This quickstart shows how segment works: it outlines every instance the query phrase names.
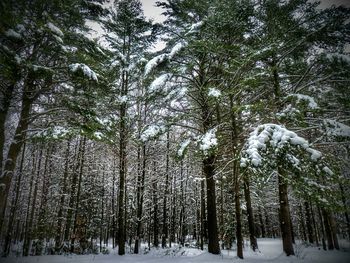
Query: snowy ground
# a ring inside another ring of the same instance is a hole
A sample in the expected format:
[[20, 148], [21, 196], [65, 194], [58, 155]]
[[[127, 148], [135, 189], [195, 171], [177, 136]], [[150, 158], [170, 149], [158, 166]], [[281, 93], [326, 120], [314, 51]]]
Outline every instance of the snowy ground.
[[295, 263], [299, 262], [310, 263], [350, 263], [350, 250], [349, 243], [341, 243], [342, 249], [339, 251], [326, 251], [313, 247], [307, 247], [300, 245], [295, 246], [296, 256], [290, 257], [286, 257], [282, 252], [282, 245], [280, 239], [259, 239], [258, 241], [260, 252], [254, 252], [247, 248], [244, 251], [244, 260], [238, 259], [235, 255], [235, 251], [230, 251], [226, 250], [222, 251], [222, 255], [213, 255], [194, 248], [188, 248], [177, 250], [172, 249], [162, 250], [164, 249], [152, 250], [151, 253], [138, 255], [128, 254], [124, 256], [118, 256], [114, 250], [108, 255], [85, 255], [39, 256], [22, 258], [22, 257], [17, 258], [13, 257], [4, 259], [0, 257], [0, 262], [5, 263], [64, 263], [68, 262], [75, 263], [87, 263], [91, 262], [102, 263], [127, 263], [131, 262], [140, 263], [150, 262], [159, 263], [210, 263], [220, 262], [224, 263], [229, 262], [254, 263], [266, 262], [287, 263]]

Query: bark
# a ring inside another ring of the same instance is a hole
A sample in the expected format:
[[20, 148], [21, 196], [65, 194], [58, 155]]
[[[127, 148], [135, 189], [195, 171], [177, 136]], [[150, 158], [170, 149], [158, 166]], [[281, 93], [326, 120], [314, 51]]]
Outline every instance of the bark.
[[332, 230], [330, 222], [329, 213], [324, 209], [322, 209], [322, 213], [324, 222], [325, 231], [327, 238], [328, 249], [330, 250], [334, 250], [335, 246], [334, 247], [334, 242], [333, 237]]
[[167, 215], [167, 202], [169, 183], [169, 157], [170, 145], [169, 130], [167, 133], [167, 137], [166, 150], [167, 148], [166, 155], [166, 171], [165, 186], [163, 202], [163, 214], [162, 240], [162, 248], [165, 248], [168, 236], [168, 225], [167, 220], [168, 222]]
[[3, 157], [4, 153], [5, 135], [5, 126], [7, 115], [9, 110], [15, 87], [16, 83], [13, 83], [9, 85], [6, 85], [5, 90], [3, 94], [1, 94], [0, 101], [0, 173], [2, 173]]
[[33, 229], [33, 224], [34, 216], [36, 208], [36, 202], [38, 189], [40, 173], [42, 157], [42, 153], [43, 151], [41, 147], [38, 162], [37, 172], [35, 184], [34, 188], [33, 199], [28, 225], [26, 228], [26, 236], [24, 240], [23, 247], [23, 256], [27, 256], [29, 255], [30, 245], [32, 239]]
[[215, 155], [211, 154], [205, 157], [203, 161], [203, 165], [204, 169], [203, 169], [206, 180], [207, 188], [207, 209], [208, 231], [208, 237], [209, 241], [208, 246], [208, 252], [214, 254], [219, 254], [220, 250], [218, 236], [217, 220], [216, 209], [216, 202], [215, 185], [214, 174], [215, 164], [214, 166], [215, 159]]
[[306, 215], [306, 224], [307, 228], [308, 238], [309, 243], [314, 243], [313, 230], [312, 224], [312, 220], [311, 216], [309, 203], [306, 201], [305, 200], [304, 207], [305, 205]]
[[23, 172], [23, 167], [24, 159], [26, 148], [26, 144], [24, 143], [22, 151], [21, 162], [20, 162], [18, 178], [16, 184], [15, 192], [15, 196], [11, 205], [11, 207], [7, 230], [6, 234], [4, 247], [3, 252], [3, 256], [7, 257], [10, 251], [12, 237], [13, 227], [15, 220], [15, 215], [17, 208], [19, 198], [20, 194], [20, 190]]
[[[159, 245], [159, 234], [158, 227], [159, 229], [158, 220], [158, 197], [157, 180], [153, 180], [153, 185], [152, 183], [153, 191], [153, 245], [154, 247], [158, 247]], [[154, 161], [154, 172], [156, 175], [156, 164]]]
[[250, 181], [248, 175], [244, 176], [244, 192], [247, 210], [248, 224], [249, 231], [250, 237], [250, 244], [253, 251], [254, 251], [259, 248], [258, 247], [255, 231], [255, 229], [254, 216], [251, 202], [250, 191]]
[[322, 240], [322, 244], [323, 250], [327, 250], [327, 248], [325, 240], [325, 235], [324, 222], [321, 211], [320, 207], [316, 207], [318, 208], [318, 214], [320, 221], [321, 228]]
[[264, 238], [266, 237], [265, 231], [265, 227], [262, 213], [262, 210], [259, 206], [259, 218], [261, 233], [261, 237]]
[[[65, 229], [64, 240], [66, 241], [70, 240], [71, 234], [71, 227], [73, 219], [73, 212], [76, 196], [76, 191], [78, 179], [78, 173], [77, 171], [78, 167], [74, 167], [73, 169], [73, 173], [70, 186], [71, 190], [70, 195], [68, 207], [66, 219]], [[77, 163], [79, 163], [79, 161], [82, 149], [82, 140], [80, 137], [78, 148], [78, 153], [75, 154], [75, 158], [72, 159]]]
[[301, 228], [302, 240], [306, 242], [307, 240], [306, 229], [304, 219], [303, 208], [301, 204], [299, 206], [299, 212], [300, 224]]
[[75, 204], [75, 211], [73, 227], [73, 235], [71, 239], [71, 252], [74, 252], [74, 247], [75, 239], [76, 239], [78, 235], [77, 234], [78, 218], [79, 214], [80, 202], [80, 198], [81, 186], [83, 171], [84, 164], [85, 154], [86, 136], [83, 139], [81, 151], [80, 158], [78, 161], [78, 165], [79, 169], [78, 173], [77, 192]]
[[[125, 223], [125, 204], [124, 200], [125, 196], [125, 191], [126, 169], [126, 160], [127, 156], [126, 149], [127, 144], [126, 129], [126, 104], [122, 103], [120, 107], [120, 126], [119, 137], [120, 135], [119, 144], [119, 185], [118, 208], [118, 255], [125, 255], [125, 242], [126, 238]], [[127, 95], [124, 92], [123, 95]]]
[[[142, 146], [143, 157], [142, 160], [142, 166], [139, 172], [139, 175], [137, 181], [137, 222], [136, 237], [135, 244], [134, 253], [137, 254], [139, 253], [140, 241], [141, 237], [142, 221], [143, 209], [144, 189], [145, 178], [146, 168], [146, 146], [144, 143]], [[140, 156], [139, 159], [141, 159]]]
[[289, 204], [288, 197], [288, 186], [285, 178], [284, 177], [285, 175], [283, 170], [279, 168], [278, 174], [279, 172], [278, 179], [279, 192], [280, 212], [280, 222], [282, 237], [283, 246], [283, 250], [286, 254], [287, 256], [294, 255], [293, 243], [292, 238], [292, 232], [290, 214]]
[[2, 175], [0, 179], [0, 232], [1, 234], [5, 214], [6, 210], [7, 201], [12, 180], [15, 170], [17, 158], [21, 150], [23, 144], [26, 137], [26, 133], [29, 123], [29, 119], [32, 102], [32, 98], [31, 100], [24, 91], [22, 98], [22, 106], [21, 111], [19, 117], [19, 121], [15, 133], [14, 138], [9, 148]]
[[65, 164], [63, 176], [62, 189], [60, 200], [59, 208], [57, 216], [57, 220], [58, 220], [56, 229], [55, 244], [55, 251], [57, 254], [61, 250], [62, 244], [62, 234], [63, 228], [62, 230], [63, 224], [63, 213], [65, 201], [65, 196], [67, 193], [67, 183], [68, 177], [69, 163], [70, 145], [70, 141], [68, 141], [65, 156]]
[[243, 259], [243, 240], [242, 231], [241, 214], [240, 195], [239, 171], [239, 169], [237, 166], [237, 162], [235, 160], [234, 164], [234, 168], [235, 174], [234, 173], [235, 183], [234, 189], [235, 197], [235, 208], [236, 228], [237, 248], [237, 257]]
[[346, 202], [346, 197], [344, 189], [342, 185], [340, 183], [339, 185], [340, 190], [341, 194], [341, 197], [344, 208], [344, 215], [346, 220], [347, 230], [348, 240], [350, 240], [350, 218], [348, 212], [348, 210]]
[[201, 189], [200, 193], [201, 199], [201, 204], [200, 213], [201, 219], [200, 217], [201, 223], [201, 232], [200, 247], [202, 251], [204, 248], [204, 239], [206, 235], [206, 226], [205, 221], [206, 216], [205, 211], [205, 181], [203, 180], [202, 179], [200, 183], [201, 185]]

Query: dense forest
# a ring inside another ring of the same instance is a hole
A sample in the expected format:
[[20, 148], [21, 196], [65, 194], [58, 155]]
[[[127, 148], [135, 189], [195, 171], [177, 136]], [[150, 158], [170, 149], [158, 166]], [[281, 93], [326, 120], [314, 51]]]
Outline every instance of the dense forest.
[[[172, 0], [156, 2], [166, 19], [162, 24], [145, 17], [140, 0], [51, 0], [1, 0], [0, 7], [0, 234], [1, 255], [35, 255], [108, 253], [108, 246], [116, 248], [119, 255], [143, 253], [154, 247], [167, 248], [177, 244], [183, 247], [195, 247], [218, 255], [222, 249], [234, 249], [237, 257], [244, 258], [244, 245], [259, 251], [258, 237], [280, 238], [287, 257], [295, 254], [295, 240], [326, 250], [340, 249], [339, 239], [350, 239], [349, 197], [350, 161], [350, 60], [349, 53], [350, 31], [350, 9], [342, 6], [320, 9], [319, 3], [302, 0]], [[102, 28], [93, 32], [87, 22]], [[166, 46], [159, 51], [159, 43]]]

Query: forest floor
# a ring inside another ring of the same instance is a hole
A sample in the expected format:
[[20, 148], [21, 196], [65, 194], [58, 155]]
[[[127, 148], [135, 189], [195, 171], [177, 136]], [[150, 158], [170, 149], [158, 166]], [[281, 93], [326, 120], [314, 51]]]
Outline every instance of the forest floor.
[[116, 250], [107, 255], [55, 255], [23, 257], [18, 257], [0, 258], [0, 262], [5, 263], [87, 263], [91, 262], [102, 263], [143, 263], [147, 262], [162, 263], [211, 263], [220, 262], [224, 263], [228, 262], [255, 263], [271, 262], [280, 263], [350, 263], [350, 244], [346, 242], [341, 242], [341, 249], [338, 251], [325, 251], [316, 247], [306, 247], [300, 244], [295, 246], [295, 250], [296, 256], [288, 257], [282, 253], [282, 243], [280, 239], [264, 239], [258, 239], [259, 252], [254, 252], [247, 248], [244, 249], [244, 261], [236, 257], [236, 252], [232, 250], [223, 250], [221, 255], [213, 255], [195, 248], [190, 248], [154, 249], [146, 254], [129, 254], [122, 256], [118, 256]]

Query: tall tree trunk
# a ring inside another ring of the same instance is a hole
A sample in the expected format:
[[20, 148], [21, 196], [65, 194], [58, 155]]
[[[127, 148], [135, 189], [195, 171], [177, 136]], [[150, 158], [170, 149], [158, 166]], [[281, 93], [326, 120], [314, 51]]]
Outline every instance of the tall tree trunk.
[[287, 183], [285, 178], [285, 174], [281, 167], [278, 170], [278, 186], [279, 190], [280, 212], [280, 223], [282, 235], [283, 249], [287, 256], [294, 255], [293, 243], [292, 238], [292, 234], [290, 214], [289, 204], [288, 197], [288, 188]]
[[28, 98], [27, 94], [24, 92], [22, 96], [22, 106], [21, 111], [19, 116], [19, 120], [12, 143], [10, 145], [5, 162], [3, 172], [0, 178], [0, 185], [5, 185], [2, 187], [0, 187], [0, 233], [2, 232], [2, 228], [6, 209], [7, 201], [12, 180], [15, 170], [17, 158], [21, 150], [23, 144], [26, 137], [26, 133], [29, 123], [29, 119], [32, 102], [32, 99]]
[[305, 201], [304, 206], [305, 204], [306, 216], [306, 224], [307, 228], [308, 238], [309, 243], [313, 244], [314, 242], [313, 233], [312, 220], [310, 212], [310, 207], [308, 201]]
[[205, 181], [202, 179], [200, 183], [201, 187], [200, 195], [201, 197], [201, 202], [200, 206], [201, 206], [200, 210], [200, 214], [201, 218], [200, 217], [201, 223], [201, 232], [200, 247], [202, 251], [204, 248], [204, 239], [206, 235], [206, 227], [205, 220], [206, 222], [205, 203]]
[[215, 158], [215, 154], [208, 154], [203, 161], [203, 169], [206, 180], [207, 190], [207, 209], [208, 231], [208, 237], [209, 241], [208, 246], [208, 252], [214, 254], [219, 254], [220, 250], [218, 236], [217, 220], [216, 205], [216, 200], [215, 185], [214, 174], [215, 164], [214, 166]]
[[24, 143], [22, 151], [21, 160], [19, 169], [18, 178], [16, 184], [15, 192], [15, 196], [11, 205], [10, 213], [7, 230], [4, 246], [3, 252], [3, 256], [7, 257], [10, 251], [11, 243], [12, 238], [13, 226], [15, 222], [15, 215], [17, 208], [19, 198], [20, 194], [21, 184], [23, 172], [23, 167], [26, 148], [26, 143]]
[[259, 206], [259, 218], [261, 233], [261, 237], [264, 238], [266, 237], [265, 231], [265, 227], [262, 213], [262, 210]]
[[325, 232], [327, 236], [328, 249], [330, 250], [334, 250], [334, 242], [333, 237], [332, 230], [329, 218], [329, 216], [328, 212], [324, 209], [322, 209], [323, 221], [324, 219]]
[[243, 259], [243, 241], [242, 230], [241, 215], [240, 194], [240, 188], [239, 169], [237, 166], [237, 162], [235, 159], [234, 164], [234, 178], [235, 183], [234, 187], [235, 207], [236, 228], [237, 246], [237, 257]]
[[[134, 253], [137, 254], [139, 253], [140, 241], [141, 237], [142, 223], [143, 208], [144, 190], [145, 177], [146, 169], [146, 146], [144, 143], [142, 146], [142, 165], [140, 171], [139, 169], [139, 174], [137, 180], [137, 220], [136, 237], [135, 244]], [[137, 158], [141, 161], [141, 157]]]
[[325, 240], [325, 233], [324, 222], [321, 211], [320, 207], [317, 207], [318, 210], [318, 214], [320, 222], [321, 228], [322, 240], [322, 244], [323, 250], [327, 250], [327, 248]]
[[304, 220], [304, 216], [302, 204], [299, 204], [299, 219], [301, 228], [302, 240], [306, 242], [307, 240], [306, 229]]
[[57, 223], [55, 241], [55, 252], [58, 254], [60, 252], [62, 244], [62, 234], [63, 228], [62, 230], [63, 222], [63, 213], [65, 201], [65, 197], [67, 193], [67, 187], [68, 173], [69, 165], [70, 145], [70, 141], [67, 142], [67, 147], [65, 155], [65, 163], [63, 177], [62, 187], [60, 199], [59, 208], [57, 216]]
[[83, 139], [81, 151], [80, 158], [78, 161], [78, 167], [77, 171], [79, 169], [78, 173], [77, 192], [75, 204], [75, 211], [73, 225], [73, 235], [71, 239], [71, 252], [74, 252], [75, 240], [77, 237], [77, 230], [79, 213], [80, 203], [80, 198], [81, 186], [83, 171], [85, 156], [86, 137], [83, 138]]
[[34, 188], [33, 199], [28, 225], [26, 228], [26, 236], [24, 240], [23, 249], [23, 256], [28, 256], [30, 250], [33, 232], [33, 226], [34, 216], [36, 208], [36, 203], [38, 188], [40, 176], [41, 164], [43, 150], [41, 146], [38, 162], [37, 172], [35, 184]]
[[168, 222], [167, 213], [167, 202], [169, 183], [169, 161], [170, 143], [170, 139], [169, 137], [170, 133], [168, 130], [167, 134], [166, 153], [166, 170], [165, 187], [163, 201], [163, 218], [162, 237], [162, 248], [164, 248], [166, 247], [166, 243], [168, 236], [168, 225], [167, 220]]
[[[125, 241], [126, 237], [125, 224], [125, 209], [126, 209], [124, 200], [125, 196], [125, 191], [126, 169], [126, 157], [127, 159], [126, 146], [127, 141], [126, 132], [126, 103], [122, 103], [120, 107], [120, 126], [119, 137], [120, 135], [119, 144], [119, 185], [118, 208], [118, 255], [125, 255]], [[124, 92], [123, 95], [127, 95]]]
[[348, 211], [346, 200], [346, 197], [345, 192], [343, 187], [339, 182], [340, 193], [341, 191], [341, 197], [344, 208], [344, 215], [346, 220], [347, 230], [348, 240], [350, 240], [350, 220], [349, 216]]
[[247, 210], [248, 224], [249, 231], [250, 237], [250, 244], [253, 251], [254, 251], [259, 248], [258, 247], [255, 231], [255, 227], [253, 210], [252, 207], [250, 193], [250, 184], [249, 175], [245, 175], [243, 178], [244, 182], [244, 192]]
[[[73, 219], [73, 212], [76, 196], [76, 191], [78, 179], [78, 173], [77, 168], [78, 170], [78, 165], [77, 165], [72, 169], [73, 171], [70, 187], [71, 189], [68, 207], [67, 210], [66, 220], [64, 238], [65, 241], [69, 241], [71, 236], [71, 227]], [[72, 163], [79, 163], [80, 158], [82, 150], [82, 139], [80, 138], [75, 150], [75, 158], [73, 158], [74, 162]]]
[[5, 134], [5, 126], [7, 115], [9, 110], [15, 87], [16, 83], [11, 83], [13, 84], [7, 85], [4, 89], [6, 90], [2, 93], [0, 93], [0, 174], [2, 174], [3, 158], [4, 154]]
[[156, 163], [155, 160], [153, 164], [154, 170], [154, 177], [152, 185], [153, 191], [153, 246], [157, 248], [159, 245], [159, 236], [158, 226], [159, 228], [158, 221], [158, 191], [157, 187], [156, 168]]

